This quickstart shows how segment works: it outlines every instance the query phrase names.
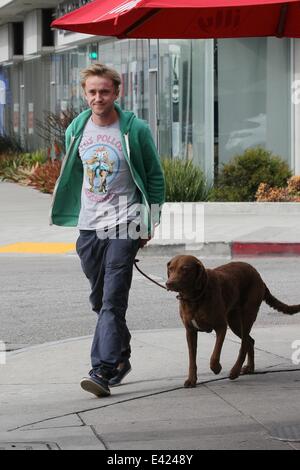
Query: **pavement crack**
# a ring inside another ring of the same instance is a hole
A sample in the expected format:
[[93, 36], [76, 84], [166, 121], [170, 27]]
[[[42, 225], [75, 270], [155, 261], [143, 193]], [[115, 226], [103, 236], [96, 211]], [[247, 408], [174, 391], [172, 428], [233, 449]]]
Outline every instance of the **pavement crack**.
[[101, 443], [105, 450], [109, 450], [109, 448], [107, 444], [101, 436], [93, 425], [87, 425], [84, 420], [81, 416], [80, 413], [76, 413], [76, 415], [81, 422], [82, 424], [81, 426], [89, 427], [95, 436], [97, 440]]
[[[16, 430], [20, 430], [23, 432], [27, 432], [45, 430], [59, 429], [76, 428], [86, 426], [83, 424], [79, 425], [70, 425], [60, 426], [42, 427], [26, 429], [17, 428], [14, 430], [8, 430], [8, 432], [11, 432]], [[28, 427], [33, 426], [30, 424], [28, 425], [24, 425], [21, 427]], [[54, 419], [56, 418], [52, 418], [50, 419]]]
[[210, 382], [203, 383], [209, 391], [216, 396], [222, 401], [228, 405], [232, 408], [239, 413], [244, 416], [249, 416], [247, 415], [235, 405], [233, 404], [229, 401], [223, 397], [216, 391], [209, 387]]
[[[280, 355], [270, 351], [268, 351], [264, 349], [260, 348], [256, 346], [253, 348], [257, 351], [263, 352], [264, 353], [268, 355], [269, 355], [282, 359], [289, 360], [289, 358]], [[233, 343], [238, 344], [240, 345], [241, 343], [238, 339], [232, 338], [227, 338], [227, 341], [229, 341]]]
[[[221, 400], [240, 414], [240, 415], [245, 416], [263, 428], [271, 439], [275, 439], [270, 435], [270, 429], [263, 423], [258, 419], [250, 414], [245, 413], [234, 404], [229, 401], [223, 397], [216, 391], [209, 387], [209, 383], [208, 381], [205, 385], [208, 390], [215, 395]], [[287, 372], [300, 371], [300, 369], [285, 369], [283, 370], [255, 372], [256, 373], [252, 375], [263, 375], [278, 372], [276, 373]], [[293, 446], [293, 443], [287, 440], [285, 441], [292, 449], [296, 450], [298, 449]]]
[[257, 419], [253, 416], [244, 412], [240, 409], [234, 404], [220, 395], [218, 392], [210, 388], [209, 385], [206, 385], [206, 387], [210, 392], [216, 396], [230, 407], [237, 412], [242, 416], [246, 417], [251, 420], [255, 423], [262, 427], [267, 433], [269, 436], [269, 431], [267, 427]]
[[95, 436], [103, 446], [104, 446], [105, 450], [110, 450], [108, 446], [104, 440], [98, 433], [93, 425], [89, 425], [89, 426], [91, 430], [94, 434]]

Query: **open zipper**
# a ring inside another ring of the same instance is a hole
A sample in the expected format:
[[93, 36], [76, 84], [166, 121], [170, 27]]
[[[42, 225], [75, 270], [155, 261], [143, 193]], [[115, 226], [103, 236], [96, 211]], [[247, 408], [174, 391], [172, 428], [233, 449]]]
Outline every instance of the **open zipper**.
[[[122, 134], [122, 135], [124, 139], [126, 148], [124, 150], [124, 146], [123, 145], [123, 150], [124, 154], [127, 159], [128, 165], [134, 182], [141, 193], [143, 195], [146, 206], [148, 213], [149, 217], [151, 214], [150, 207], [146, 197], [140, 186], [136, 180], [131, 165], [130, 149], [129, 142], [129, 133], [127, 132], [126, 134]], [[150, 229], [152, 232], [152, 223], [151, 218], [150, 216], [150, 221], [151, 225]]]

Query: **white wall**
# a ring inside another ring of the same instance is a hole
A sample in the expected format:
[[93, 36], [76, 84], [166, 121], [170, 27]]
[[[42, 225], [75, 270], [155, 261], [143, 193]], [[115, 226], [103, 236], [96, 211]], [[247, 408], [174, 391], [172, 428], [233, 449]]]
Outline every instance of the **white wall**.
[[93, 35], [77, 33], [69, 32], [71, 31], [56, 30], [55, 39], [55, 46], [58, 48], [69, 45], [74, 44], [78, 41], [87, 40], [93, 37]]
[[8, 23], [7, 25], [1, 26], [0, 27], [0, 63], [3, 62], [11, 60], [11, 52], [10, 47], [11, 49], [11, 42], [9, 41], [10, 29]]
[[0, 0], [0, 8], [1, 8], [9, 4], [10, 2], [11, 4], [11, 0]]
[[36, 54], [36, 53], [40, 52], [41, 48], [41, 10], [34, 10], [29, 13], [25, 15], [24, 22], [24, 55]]

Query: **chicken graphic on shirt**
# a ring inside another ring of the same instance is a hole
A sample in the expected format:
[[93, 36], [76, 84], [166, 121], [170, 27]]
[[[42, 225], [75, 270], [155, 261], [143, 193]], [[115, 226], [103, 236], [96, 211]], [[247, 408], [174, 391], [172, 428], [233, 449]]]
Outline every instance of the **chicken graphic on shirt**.
[[103, 147], [101, 147], [95, 151], [91, 158], [85, 161], [86, 171], [89, 181], [90, 186], [89, 191], [95, 193], [95, 192], [104, 194], [107, 193], [107, 177], [113, 173], [114, 162], [109, 160], [109, 152]]

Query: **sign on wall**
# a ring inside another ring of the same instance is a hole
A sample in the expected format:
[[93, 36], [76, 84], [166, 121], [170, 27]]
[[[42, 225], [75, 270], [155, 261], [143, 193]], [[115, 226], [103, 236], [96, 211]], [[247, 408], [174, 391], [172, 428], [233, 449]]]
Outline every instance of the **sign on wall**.
[[28, 134], [32, 135], [34, 132], [34, 103], [28, 103]]

